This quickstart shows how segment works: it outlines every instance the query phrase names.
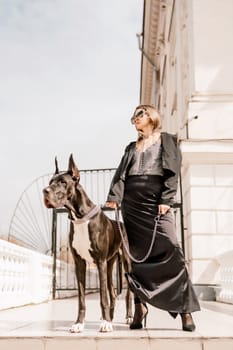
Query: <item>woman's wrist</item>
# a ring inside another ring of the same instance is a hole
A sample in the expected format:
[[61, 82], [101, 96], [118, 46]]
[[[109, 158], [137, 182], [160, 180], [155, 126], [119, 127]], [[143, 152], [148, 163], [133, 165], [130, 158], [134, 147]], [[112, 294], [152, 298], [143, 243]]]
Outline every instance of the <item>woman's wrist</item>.
[[170, 208], [170, 206], [165, 204], [159, 204], [158, 207], [158, 214], [163, 215], [167, 213]]
[[110, 208], [113, 209], [117, 209], [118, 205], [118, 203], [114, 201], [107, 201], [105, 204], [105, 206]]

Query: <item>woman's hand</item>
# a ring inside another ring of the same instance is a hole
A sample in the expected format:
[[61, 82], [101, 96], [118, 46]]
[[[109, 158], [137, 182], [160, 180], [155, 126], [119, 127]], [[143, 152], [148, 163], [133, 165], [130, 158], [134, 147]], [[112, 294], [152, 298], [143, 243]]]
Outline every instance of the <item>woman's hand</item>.
[[105, 203], [105, 207], [108, 207], [113, 209], [117, 209], [118, 205], [118, 203], [113, 201], [109, 202], [107, 202]]
[[158, 207], [158, 213], [159, 215], [163, 215], [167, 213], [167, 212], [170, 208], [170, 206], [163, 204], [159, 204]]

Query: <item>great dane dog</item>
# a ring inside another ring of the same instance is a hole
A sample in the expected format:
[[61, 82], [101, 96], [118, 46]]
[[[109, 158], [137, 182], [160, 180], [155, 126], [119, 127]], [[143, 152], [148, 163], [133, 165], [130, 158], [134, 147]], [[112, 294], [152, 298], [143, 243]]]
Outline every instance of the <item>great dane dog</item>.
[[[108, 218], [100, 208], [93, 203], [87, 195], [80, 183], [80, 174], [71, 154], [69, 160], [68, 170], [65, 172], [59, 172], [57, 160], [55, 160], [55, 164], [56, 170], [48, 186], [43, 189], [45, 207], [50, 208], [59, 208], [63, 207], [67, 208], [71, 222], [72, 222], [69, 237], [70, 248], [74, 259], [79, 293], [79, 307], [77, 321], [71, 326], [71, 332], [78, 333], [83, 331], [85, 318], [85, 286], [86, 262], [93, 262], [97, 265], [100, 285], [100, 302], [102, 315], [102, 319], [100, 327], [100, 332], [108, 332], [112, 331], [112, 320], [114, 315], [114, 311], [116, 295], [112, 280], [113, 267], [120, 250], [125, 271], [130, 271], [130, 261], [123, 248], [120, 233], [115, 221]], [[132, 294], [128, 288], [126, 295], [126, 323], [132, 322]], [[122, 224], [122, 229], [125, 235], [125, 231]]]

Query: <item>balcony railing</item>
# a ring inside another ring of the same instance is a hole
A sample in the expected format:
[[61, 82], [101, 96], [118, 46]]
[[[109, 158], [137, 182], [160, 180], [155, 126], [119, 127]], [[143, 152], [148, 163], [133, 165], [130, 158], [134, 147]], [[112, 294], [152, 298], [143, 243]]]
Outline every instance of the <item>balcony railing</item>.
[[[3, 240], [0, 240], [0, 309], [2, 309], [46, 301], [52, 298], [53, 261], [53, 258]], [[74, 266], [70, 264], [70, 266], [59, 269], [58, 274], [60, 280], [60, 284], [63, 284], [65, 279], [69, 276], [70, 280], [67, 282], [71, 288], [76, 289], [76, 282], [74, 277]], [[65, 262], [58, 261], [56, 266], [60, 267], [60, 264], [67, 265]], [[67, 275], [66, 276], [67, 271], [73, 272]]]
[[222, 302], [229, 303], [233, 304], [233, 250], [224, 253], [220, 255], [216, 258], [219, 265], [218, 277], [220, 286], [216, 289], [216, 300]]

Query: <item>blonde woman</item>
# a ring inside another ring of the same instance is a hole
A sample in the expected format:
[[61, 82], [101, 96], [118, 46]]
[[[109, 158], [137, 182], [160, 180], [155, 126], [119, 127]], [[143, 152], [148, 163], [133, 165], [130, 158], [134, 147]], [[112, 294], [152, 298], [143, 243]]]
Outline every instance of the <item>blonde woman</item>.
[[140, 105], [136, 108], [131, 120], [138, 134], [137, 142], [131, 142], [126, 148], [124, 154], [113, 178], [107, 199], [106, 206], [116, 209], [120, 204], [127, 233], [132, 264], [132, 271], [126, 274], [129, 284], [135, 295], [135, 311], [133, 320], [129, 329], [141, 329], [145, 323], [148, 311], [146, 303], [167, 311], [175, 318], [180, 313], [183, 331], [195, 331], [195, 325], [191, 313], [200, 310], [200, 307], [187, 271], [183, 254], [176, 237], [172, 212], [171, 208], [174, 202], [181, 165], [181, 155], [176, 136], [161, 131], [161, 119], [157, 110], [152, 105]]

